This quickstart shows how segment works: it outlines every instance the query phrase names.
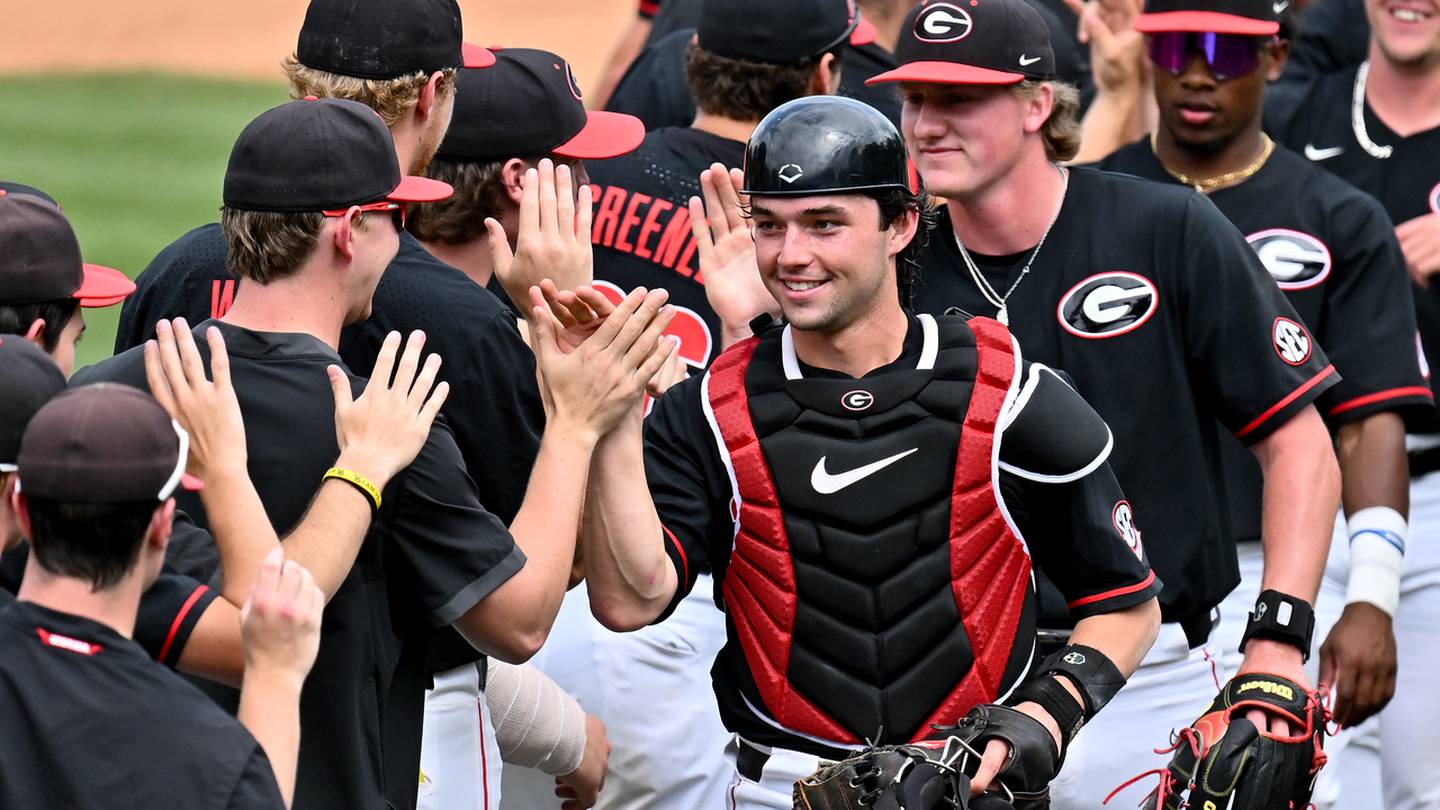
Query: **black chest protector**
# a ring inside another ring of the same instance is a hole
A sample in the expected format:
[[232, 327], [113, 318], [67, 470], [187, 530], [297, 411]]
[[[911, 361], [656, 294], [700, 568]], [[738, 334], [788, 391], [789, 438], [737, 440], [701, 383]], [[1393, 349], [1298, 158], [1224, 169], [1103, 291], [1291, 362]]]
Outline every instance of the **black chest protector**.
[[734, 477], [736, 538], [723, 583], [723, 600], [764, 708], [782, 726], [818, 739], [850, 744], [921, 739], [933, 724], [951, 724], [976, 704], [991, 702], [1025, 670], [1033, 643], [1018, 638], [1031, 585], [1030, 556], [1003, 513], [997, 490], [997, 423], [1017, 376], [1017, 360], [1008, 331], [994, 320], [920, 317], [925, 344], [917, 365], [857, 380], [802, 377], [787, 331], [774, 330], [733, 347], [716, 360], [705, 382], [705, 400]]

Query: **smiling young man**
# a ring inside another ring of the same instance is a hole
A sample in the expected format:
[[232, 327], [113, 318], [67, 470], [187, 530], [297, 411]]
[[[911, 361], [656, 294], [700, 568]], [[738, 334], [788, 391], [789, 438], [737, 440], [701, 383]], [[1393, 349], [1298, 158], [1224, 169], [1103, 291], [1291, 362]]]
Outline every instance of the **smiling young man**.
[[[1367, 59], [1360, 65], [1317, 78], [1298, 93], [1276, 98], [1266, 109], [1266, 128], [1282, 143], [1378, 199], [1390, 215], [1412, 281], [1420, 339], [1429, 358], [1440, 357], [1440, 211], [1440, 4], [1433, 0], [1365, 0], [1364, 11], [1372, 30]], [[1407, 810], [1440, 804], [1440, 786], [1424, 776], [1435, 757], [1435, 747], [1414, 745], [1416, 739], [1434, 739], [1430, 720], [1440, 711], [1427, 675], [1433, 662], [1431, 639], [1440, 613], [1440, 545], [1420, 541], [1407, 549], [1395, 622], [1399, 664], [1394, 700], [1355, 740], [1342, 772], [1342, 805], [1371, 807], [1383, 801], [1385, 807]], [[1423, 424], [1413, 425], [1407, 443], [1410, 449], [1410, 533], [1416, 537], [1431, 537], [1440, 529], [1440, 417], [1431, 412]], [[1332, 562], [1343, 575], [1347, 560], [1339, 553]]]
[[[1260, 128], [1266, 86], [1283, 68], [1289, 41], [1278, 38], [1282, 24], [1271, 1], [1168, 0], [1153, 2], [1134, 26], [1148, 35], [1160, 131], [1111, 155], [1099, 166], [1162, 182], [1192, 185], [1204, 193], [1242, 232], [1343, 377], [1315, 402], [1337, 437], [1345, 516], [1331, 545], [1350, 550], [1349, 594], [1343, 572], [1330, 565], [1317, 606], [1320, 682], [1332, 686], [1336, 720], [1351, 727], [1383, 708], [1394, 688], [1396, 657], [1392, 618], [1398, 603], [1409, 500], [1404, 418], [1433, 411], [1433, 400], [1419, 360], [1405, 263], [1383, 208], [1372, 198], [1269, 139]], [[1238, 643], [1261, 579], [1261, 475], [1254, 461], [1238, 442], [1227, 441], [1222, 453], [1234, 535], [1239, 542], [1242, 583], [1221, 603], [1220, 658], [1230, 673], [1239, 667]], [[1326, 746], [1333, 766], [1322, 772], [1313, 800], [1322, 808], [1338, 800], [1337, 761], [1349, 734]]]
[[[1338, 377], [1242, 237], [1200, 194], [1090, 169], [1059, 167], [1078, 149], [1074, 89], [1057, 83], [1044, 22], [1021, 0], [988, 0], [976, 6], [934, 1], [916, 8], [897, 52], [900, 68], [876, 79], [900, 83], [905, 137], [928, 189], [948, 200], [926, 254], [916, 311], [938, 313], [953, 309], [1004, 317], [1031, 358], [1064, 370], [1116, 433], [1115, 471], [1133, 506], [1126, 516], [1143, 529], [1156, 571], [1167, 586], [1159, 597], [1165, 622], [1150, 655], [1114, 704], [1071, 752], [1053, 792], [1055, 807], [1093, 809], [1173, 729], [1189, 726], [1202, 705], [1193, 697], [1215, 686], [1205, 650], [1215, 607], [1239, 580], [1224, 492], [1217, 422], [1251, 448], [1265, 474], [1263, 597], [1272, 616], [1282, 603], [1304, 617], [1315, 599], [1339, 496], [1339, 477], [1328, 434], [1312, 404]], [[1243, 673], [1269, 672], [1305, 686], [1302, 658], [1310, 639], [1258, 624], [1248, 629]], [[1076, 607], [1057, 598], [1047, 602], [1046, 627], [1065, 627]]]
[[[754, 243], [738, 201], [741, 177], [712, 172], [705, 175], [708, 227], [696, 228], [705, 271], [720, 272], [722, 261], [758, 274], [787, 319], [726, 350], [707, 373], [668, 390], [643, 424], [637, 415], [606, 439], [593, 463], [583, 535], [592, 610], [611, 629], [630, 630], [666, 618], [685, 597], [703, 566], [712, 568], [729, 635], [712, 671], [722, 719], [731, 732], [731, 808], [791, 808], [793, 782], [866, 746], [924, 738], [981, 706], [1033, 727], [1035, 749], [1016, 753], [1054, 763], [1072, 733], [1113, 695], [1150, 645], [1158, 619], [1154, 596], [1160, 587], [1135, 537], [1118, 529], [1112, 514], [1128, 507], [1105, 461], [1112, 443], [1108, 428], [1058, 375], [1024, 360], [1005, 328], [992, 320], [914, 315], [905, 307], [931, 213], [923, 195], [910, 190], [906, 150], [895, 127], [875, 109], [845, 98], [810, 98], [784, 104], [760, 122], [746, 149], [742, 192], [749, 194]], [[1080, 607], [1073, 648], [1035, 667], [1032, 555]], [[1005, 745], [992, 739], [972, 790], [1043, 790], [1053, 772], [1022, 781], [1002, 766]], [[985, 705], [1006, 699], [1014, 709]]]

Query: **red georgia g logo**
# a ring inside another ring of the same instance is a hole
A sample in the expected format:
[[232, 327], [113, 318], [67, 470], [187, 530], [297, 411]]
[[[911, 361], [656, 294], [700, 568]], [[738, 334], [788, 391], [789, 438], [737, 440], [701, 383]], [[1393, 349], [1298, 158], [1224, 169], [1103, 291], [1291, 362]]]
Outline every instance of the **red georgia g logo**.
[[928, 5], [919, 14], [914, 25], [914, 34], [917, 39], [923, 42], [936, 44], [953, 42], [963, 39], [970, 34], [973, 28], [973, 20], [967, 11], [956, 5], [945, 2], [937, 2]]
[[1276, 317], [1273, 327], [1273, 337], [1274, 347], [1279, 357], [1285, 362], [1293, 366], [1299, 366], [1309, 359], [1312, 349], [1312, 341], [1304, 327], [1292, 320], [1282, 317]]

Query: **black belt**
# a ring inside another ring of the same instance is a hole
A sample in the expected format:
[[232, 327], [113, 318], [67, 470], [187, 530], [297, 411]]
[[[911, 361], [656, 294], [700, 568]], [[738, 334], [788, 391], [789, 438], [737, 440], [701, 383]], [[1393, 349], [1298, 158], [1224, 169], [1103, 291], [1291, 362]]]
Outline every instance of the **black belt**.
[[1407, 454], [1408, 458], [1410, 476], [1412, 480], [1433, 472], [1440, 471], [1440, 446], [1421, 450], [1411, 451]]

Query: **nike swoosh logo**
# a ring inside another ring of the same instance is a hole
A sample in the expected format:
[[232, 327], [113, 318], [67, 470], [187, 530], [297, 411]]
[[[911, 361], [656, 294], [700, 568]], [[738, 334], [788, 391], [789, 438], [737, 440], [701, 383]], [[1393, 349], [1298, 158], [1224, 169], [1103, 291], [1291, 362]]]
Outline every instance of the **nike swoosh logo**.
[[1042, 57], [1027, 57], [1024, 55], [1019, 56], [1019, 62], [1021, 66], [1029, 66], [1041, 60]]
[[832, 474], [825, 470], [826, 456], [820, 459], [812, 472], [811, 481], [812, 486], [817, 493], [824, 495], [834, 494], [864, 479], [906, 457], [918, 451], [917, 447], [848, 471]]
[[1303, 150], [1306, 157], [1312, 161], [1322, 161], [1340, 155], [1345, 151], [1343, 146], [1323, 148], [1319, 148], [1307, 143]]
[[1271, 4], [1274, 15], [1280, 15], [1290, 6], [1290, 0], [1286, 0], [1286, 2], [1276, 3]]

